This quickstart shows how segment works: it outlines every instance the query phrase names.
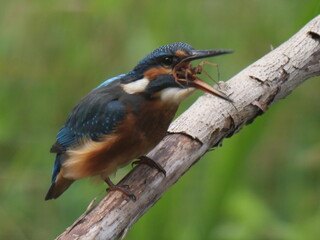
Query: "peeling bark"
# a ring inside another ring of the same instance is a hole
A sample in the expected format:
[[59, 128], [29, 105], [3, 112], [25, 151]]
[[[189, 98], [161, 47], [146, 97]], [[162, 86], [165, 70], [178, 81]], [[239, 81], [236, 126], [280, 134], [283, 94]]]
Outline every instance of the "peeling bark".
[[202, 96], [184, 113], [175, 121], [171, 125], [168, 131], [170, 133], [147, 155], [162, 165], [167, 172], [166, 178], [154, 169], [141, 165], [132, 170], [120, 183], [130, 185], [130, 190], [138, 197], [136, 202], [131, 201], [119, 192], [111, 192], [90, 212], [82, 216], [71, 226], [57, 238], [61, 240], [74, 239], [117, 239], [125, 235], [128, 230], [193, 164], [211, 148], [220, 144], [224, 138], [229, 137], [240, 130], [243, 126], [253, 122], [256, 117], [267, 111], [270, 106], [279, 100], [286, 97], [294, 89], [307, 79], [311, 77], [320, 75], [320, 16], [318, 16], [287, 41], [245, 69], [225, 83], [219, 83], [219, 87], [224, 89], [226, 94], [233, 100], [234, 104], [228, 102], [209, 95]]

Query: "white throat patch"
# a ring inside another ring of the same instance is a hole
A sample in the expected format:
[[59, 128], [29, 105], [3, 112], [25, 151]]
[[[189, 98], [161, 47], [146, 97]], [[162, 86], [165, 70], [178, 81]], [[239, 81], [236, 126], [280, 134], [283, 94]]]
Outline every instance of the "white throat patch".
[[133, 82], [126, 84], [122, 84], [120, 85], [123, 90], [129, 94], [135, 94], [143, 92], [146, 88], [149, 83], [149, 80], [147, 78], [144, 78], [137, 80]]
[[160, 99], [165, 102], [172, 103], [180, 104], [182, 101], [192, 93], [195, 91], [195, 88], [181, 88], [174, 87], [170, 88], [167, 88], [160, 91]]

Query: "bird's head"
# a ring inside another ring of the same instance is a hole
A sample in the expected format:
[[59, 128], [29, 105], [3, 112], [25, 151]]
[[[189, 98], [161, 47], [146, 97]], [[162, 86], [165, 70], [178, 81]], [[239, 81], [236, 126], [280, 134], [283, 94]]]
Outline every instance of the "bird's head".
[[154, 98], [159, 98], [164, 101], [179, 103], [189, 95], [196, 89], [199, 89], [225, 99], [229, 100], [227, 96], [219, 91], [216, 90], [209, 85], [197, 78], [192, 79], [192, 77], [186, 80], [184, 76], [177, 78], [175, 72], [178, 65], [181, 68], [187, 67], [191, 61], [198, 59], [215, 56], [232, 52], [229, 50], [195, 50], [188, 44], [179, 42], [163, 46], [157, 49], [152, 52], [139, 62], [137, 66], [123, 78], [121, 86], [126, 93], [133, 94], [144, 94], [149, 97]]

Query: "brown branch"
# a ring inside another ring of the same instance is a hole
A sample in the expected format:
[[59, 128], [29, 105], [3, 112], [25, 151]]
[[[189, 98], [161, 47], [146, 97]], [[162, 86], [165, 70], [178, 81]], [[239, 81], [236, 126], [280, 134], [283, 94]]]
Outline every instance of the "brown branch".
[[223, 139], [232, 135], [245, 125], [250, 123], [258, 116], [264, 112], [274, 103], [290, 94], [292, 90], [309, 78], [320, 74], [320, 15], [310, 22], [289, 40], [262, 58], [245, 69], [227, 82], [219, 84], [234, 101], [234, 105], [220, 99], [207, 95], [201, 97], [170, 126], [169, 134], [147, 155], [162, 165], [167, 171], [167, 177], [157, 171], [146, 166], [141, 165], [132, 170], [121, 182], [121, 184], [128, 184], [137, 197], [137, 202], [131, 201], [118, 192], [111, 192], [89, 213], [79, 218], [76, 222], [57, 238], [61, 240], [74, 239], [117, 239], [124, 235], [133, 224], [204, 154], [211, 148], [220, 144]]

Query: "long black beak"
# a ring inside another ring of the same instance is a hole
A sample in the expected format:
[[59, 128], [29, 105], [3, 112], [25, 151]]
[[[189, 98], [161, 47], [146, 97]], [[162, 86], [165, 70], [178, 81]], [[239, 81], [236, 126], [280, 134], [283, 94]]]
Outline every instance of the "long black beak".
[[215, 95], [221, 98], [230, 102], [233, 102], [229, 97], [222, 92], [216, 89], [215, 89], [205, 82], [197, 78], [198, 79], [196, 79], [189, 83], [189, 85], [203, 91], [213, 95]]
[[192, 61], [198, 59], [206, 58], [220, 55], [225, 54], [231, 53], [234, 51], [230, 50], [227, 50], [219, 49], [217, 50], [192, 50], [191, 55], [183, 59], [182, 62], [188, 61]]

